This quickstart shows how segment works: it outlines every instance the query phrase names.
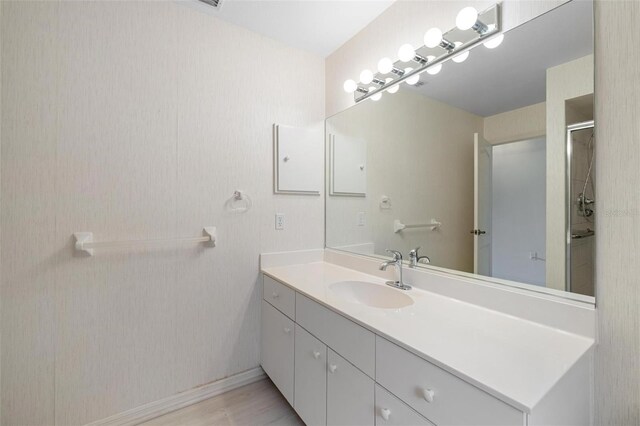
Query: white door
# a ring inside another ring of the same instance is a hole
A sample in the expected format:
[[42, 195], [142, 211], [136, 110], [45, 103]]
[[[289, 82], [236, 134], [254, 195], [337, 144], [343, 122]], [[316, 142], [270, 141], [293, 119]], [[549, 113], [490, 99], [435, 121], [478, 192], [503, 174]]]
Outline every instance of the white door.
[[474, 273], [487, 276], [491, 276], [491, 218], [492, 158], [492, 146], [487, 142], [476, 132], [474, 135], [474, 227], [471, 231], [474, 235]]
[[327, 346], [296, 324], [295, 329], [295, 363], [294, 408], [307, 426], [326, 425], [326, 418]]
[[374, 381], [343, 358], [328, 348], [327, 383], [327, 425], [359, 426], [374, 425], [375, 406], [374, 399]]

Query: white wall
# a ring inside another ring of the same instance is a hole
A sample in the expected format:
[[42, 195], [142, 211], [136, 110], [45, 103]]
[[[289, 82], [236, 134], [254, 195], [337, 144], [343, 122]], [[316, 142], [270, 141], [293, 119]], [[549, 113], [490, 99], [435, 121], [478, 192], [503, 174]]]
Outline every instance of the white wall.
[[[258, 256], [259, 252], [321, 247], [323, 243], [323, 197], [272, 195], [272, 124], [316, 125], [324, 118], [324, 59], [285, 46], [175, 2], [2, 2], [2, 142], [1, 146], [2, 384], [2, 424], [83, 424], [255, 367], [259, 364], [259, 315]], [[77, 231], [93, 231], [97, 240], [197, 236], [205, 225], [218, 225], [219, 246], [208, 250], [190, 245], [164, 249], [115, 251], [86, 258], [73, 256], [71, 234]], [[253, 210], [243, 215], [230, 214], [222, 207], [235, 188], [245, 189], [253, 198]], [[286, 213], [286, 231], [274, 231], [275, 212]]]
[[544, 138], [539, 138], [493, 146], [492, 162], [492, 277], [545, 286], [545, 261], [531, 259], [530, 252], [537, 253], [540, 258], [545, 258], [546, 178], [546, 144]]
[[496, 144], [517, 141], [544, 136], [546, 132], [546, 102], [540, 103], [509, 111], [484, 118], [484, 137], [489, 143]]
[[[373, 242], [376, 254], [385, 254], [385, 249], [389, 248], [402, 251], [406, 258], [411, 249], [422, 245], [421, 254], [429, 256], [434, 265], [470, 272], [473, 268], [473, 238], [469, 231], [473, 226], [473, 134], [482, 132], [483, 118], [408, 90], [404, 89], [393, 95], [386, 95], [378, 102], [363, 102], [327, 120], [327, 132], [351, 136], [367, 142], [367, 198], [357, 197], [327, 196], [327, 246], [334, 247]], [[427, 228], [414, 229], [393, 233], [393, 219], [399, 219], [406, 223], [427, 223], [433, 217], [444, 223], [440, 230], [432, 231]], [[357, 226], [357, 212], [366, 212], [367, 224], [363, 227]], [[390, 198], [392, 209], [380, 209], [380, 200], [383, 195]]]

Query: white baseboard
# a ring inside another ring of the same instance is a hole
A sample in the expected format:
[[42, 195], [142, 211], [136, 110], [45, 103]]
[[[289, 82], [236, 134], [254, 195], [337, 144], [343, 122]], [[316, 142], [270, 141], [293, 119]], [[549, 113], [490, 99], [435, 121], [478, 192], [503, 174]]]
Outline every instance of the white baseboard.
[[253, 369], [186, 391], [177, 394], [109, 417], [89, 424], [88, 426], [133, 426], [179, 409], [199, 402], [262, 379], [266, 377], [266, 375], [260, 366]]

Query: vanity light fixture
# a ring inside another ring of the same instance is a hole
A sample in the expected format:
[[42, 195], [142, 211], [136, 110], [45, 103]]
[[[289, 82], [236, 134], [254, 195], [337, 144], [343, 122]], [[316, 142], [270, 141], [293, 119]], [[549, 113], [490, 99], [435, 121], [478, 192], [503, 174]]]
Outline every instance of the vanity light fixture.
[[372, 82], [374, 77], [374, 76], [371, 70], [366, 69], [361, 72], [360, 77], [360, 82], [364, 84], [368, 84]]
[[414, 58], [416, 53], [414, 48], [409, 44], [403, 44], [399, 49], [398, 53], [398, 57], [401, 62], [405, 62], [405, 63], [410, 61]]
[[381, 59], [378, 63], [378, 69], [379, 73], [383, 74], [387, 74], [391, 72], [394, 68], [392, 60], [387, 57]]
[[[417, 83], [418, 83], [420, 77], [419, 74], [416, 73], [407, 78], [405, 81], [408, 85], [414, 85]], [[413, 68], [409, 68], [411, 67], [405, 69], [405, 73], [409, 74], [410, 73], [413, 71]]]
[[[381, 99], [382, 95], [382, 92], [379, 92], [371, 96], [371, 100], [373, 101], [377, 101]], [[375, 91], [378, 87], [371, 86], [370, 88], [369, 86], [369, 92]]]
[[[465, 61], [469, 56], [469, 51], [465, 51], [465, 52], [453, 56], [452, 60], [457, 63], [461, 63]], [[456, 48], [457, 48], [463, 44], [460, 42], [455, 42], [455, 44]]]
[[438, 28], [432, 28], [426, 32], [424, 38], [425, 46], [429, 48], [434, 48], [438, 46], [450, 52], [455, 48], [455, 44], [451, 42], [443, 37], [442, 31]]
[[479, 15], [477, 10], [472, 7], [464, 7], [458, 14], [456, 18], [456, 24], [457, 28], [464, 31], [470, 29], [472, 29], [481, 35], [485, 34], [489, 30], [488, 26], [478, 19]]
[[[387, 92], [392, 94], [397, 92], [399, 89], [399, 84], [394, 84], [387, 89]], [[386, 84], [393, 82], [393, 78], [387, 78], [386, 80]]]
[[489, 40], [484, 43], [484, 46], [490, 49], [493, 49], [497, 47], [503, 42], [504, 38], [504, 34], [500, 34], [495, 37]]
[[355, 92], [358, 87], [356, 82], [354, 80], [348, 79], [350, 80], [346, 80], [343, 85], [344, 90], [348, 93], [352, 93]]
[[[437, 65], [427, 68], [426, 72], [431, 75], [435, 75], [439, 73], [441, 71], [442, 67], [442, 63], [437, 64]], [[434, 59], [435, 61], [435, 56], [428, 56], [427, 58], [429, 62], [432, 62]]]
[[442, 69], [442, 64], [449, 60], [459, 63], [463, 62], [470, 56], [470, 50], [480, 44], [484, 44], [487, 48], [492, 49], [500, 45], [504, 37], [500, 32], [500, 4], [495, 4], [480, 13], [474, 7], [467, 7], [461, 10], [456, 17], [456, 27], [444, 33], [438, 28], [432, 28], [424, 34], [424, 46], [415, 48], [410, 44], [404, 44], [399, 48], [397, 62], [385, 56], [377, 64], [376, 72], [366, 69], [361, 72], [359, 82], [349, 79], [344, 82], [343, 87], [347, 93], [353, 93], [356, 102], [371, 98], [378, 101], [384, 91], [394, 93], [398, 91], [400, 83], [405, 82], [410, 85], [417, 85], [420, 79], [420, 74], [425, 71], [431, 75], [438, 74]]

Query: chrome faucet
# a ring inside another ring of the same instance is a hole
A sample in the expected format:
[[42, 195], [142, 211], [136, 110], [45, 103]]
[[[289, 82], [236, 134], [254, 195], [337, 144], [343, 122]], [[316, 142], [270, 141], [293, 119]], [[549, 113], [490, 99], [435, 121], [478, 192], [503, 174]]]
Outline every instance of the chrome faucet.
[[380, 270], [385, 271], [388, 267], [392, 265], [398, 270], [399, 274], [399, 281], [387, 281], [386, 284], [393, 287], [404, 290], [408, 290], [412, 288], [411, 286], [403, 282], [402, 259], [402, 253], [395, 250], [390, 250], [385, 250], [393, 255], [393, 259], [382, 263], [379, 268]]
[[418, 247], [412, 250], [411, 250], [409, 254], [410, 260], [409, 266], [413, 268], [423, 261], [425, 261], [421, 263], [430, 263], [430, 258], [427, 256], [419, 256], [419, 251], [422, 247]]

